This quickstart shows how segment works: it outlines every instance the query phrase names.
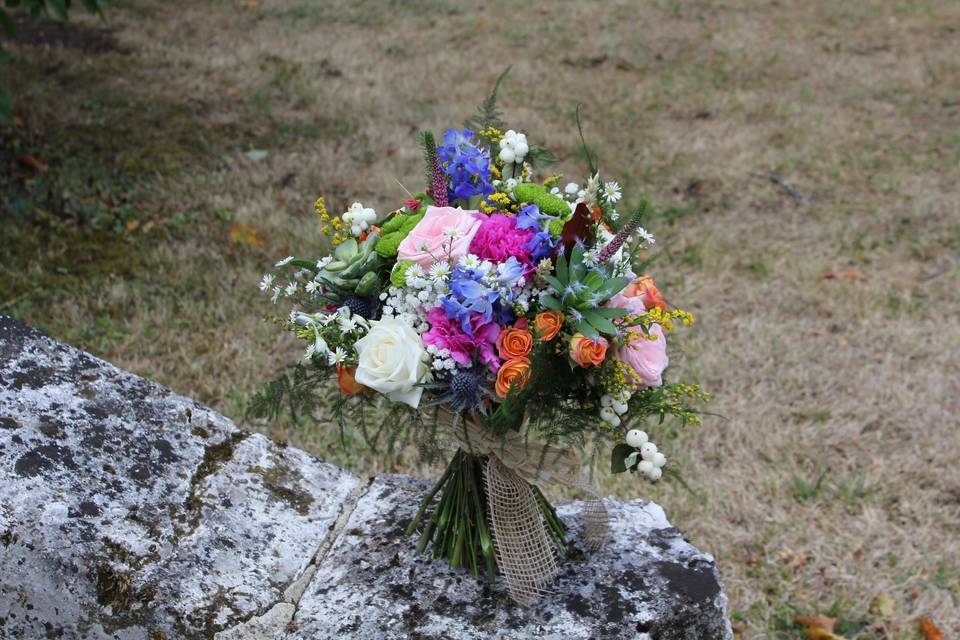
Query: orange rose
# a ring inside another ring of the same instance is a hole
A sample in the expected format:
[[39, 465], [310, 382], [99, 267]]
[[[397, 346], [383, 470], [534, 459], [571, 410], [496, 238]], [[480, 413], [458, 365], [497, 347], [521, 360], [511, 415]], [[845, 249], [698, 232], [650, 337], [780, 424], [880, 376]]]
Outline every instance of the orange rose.
[[603, 361], [607, 350], [608, 344], [607, 340], [599, 336], [595, 341], [581, 334], [577, 333], [571, 338], [569, 355], [580, 367], [599, 366]]
[[355, 394], [365, 390], [365, 386], [357, 382], [354, 375], [355, 371], [353, 368], [345, 367], [341, 365], [337, 365], [337, 376], [339, 388], [341, 392], [347, 395]]
[[625, 297], [642, 297], [645, 308], [649, 310], [655, 306], [667, 311], [667, 305], [655, 283], [653, 278], [645, 275], [640, 277], [625, 288], [622, 293]]
[[521, 388], [526, 385], [530, 377], [530, 360], [526, 357], [519, 357], [504, 362], [498, 371], [497, 378], [495, 385], [495, 391], [500, 398], [505, 398], [512, 385], [516, 385], [517, 388]]
[[550, 341], [558, 334], [563, 325], [564, 317], [559, 311], [549, 310], [537, 314], [534, 321], [534, 328], [539, 339], [545, 341]]
[[531, 333], [525, 329], [515, 328], [506, 328], [500, 331], [496, 343], [500, 358], [506, 360], [528, 356], [532, 352], [533, 340]]

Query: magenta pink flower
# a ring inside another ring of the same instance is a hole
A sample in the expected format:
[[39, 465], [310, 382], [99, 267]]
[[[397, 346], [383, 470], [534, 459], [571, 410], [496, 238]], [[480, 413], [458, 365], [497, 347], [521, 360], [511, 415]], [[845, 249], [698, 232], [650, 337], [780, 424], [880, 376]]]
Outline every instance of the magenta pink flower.
[[626, 342], [616, 352], [616, 357], [630, 367], [635, 376], [635, 383], [650, 387], [659, 387], [662, 383], [662, 373], [669, 363], [669, 359], [666, 353], [666, 339], [661, 326], [655, 323], [649, 327], [649, 333], [657, 337], [657, 340], [648, 340], [642, 335], [639, 327], [631, 327], [627, 330], [628, 336]]
[[479, 213], [476, 217], [481, 224], [470, 245], [470, 253], [474, 254], [481, 258], [497, 263], [504, 262], [511, 256], [516, 257], [521, 263], [531, 265], [530, 252], [523, 246], [530, 241], [534, 234], [533, 230], [516, 229], [516, 218], [498, 213], [488, 216]]
[[438, 307], [428, 311], [427, 319], [432, 328], [421, 336], [424, 344], [449, 350], [451, 358], [460, 364], [469, 365], [475, 353], [480, 362], [488, 366], [494, 374], [499, 368], [500, 361], [496, 353], [495, 344], [501, 328], [493, 322], [484, 322], [482, 315], [476, 314], [470, 319], [474, 335], [471, 337], [464, 332], [459, 322], [450, 320], [442, 309]]

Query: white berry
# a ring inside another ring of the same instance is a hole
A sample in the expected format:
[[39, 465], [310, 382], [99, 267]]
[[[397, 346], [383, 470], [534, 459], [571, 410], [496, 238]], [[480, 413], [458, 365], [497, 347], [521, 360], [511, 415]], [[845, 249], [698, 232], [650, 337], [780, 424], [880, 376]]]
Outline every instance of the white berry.
[[648, 436], [643, 430], [633, 429], [626, 434], [626, 443], [630, 446], [636, 448], [640, 448], [648, 442]]
[[601, 407], [610, 407], [613, 405], [614, 399], [611, 395], [603, 395], [600, 400]]
[[641, 455], [644, 460], [652, 460], [654, 456], [658, 451], [657, 446], [651, 442], [647, 442], [640, 447]]
[[503, 162], [508, 164], [513, 163], [516, 157], [515, 153], [512, 149], [508, 148], [504, 148], [499, 152], [499, 157]]
[[662, 471], [659, 467], [654, 467], [647, 475], [650, 480], [655, 481], [659, 480], [662, 476]]
[[649, 477], [654, 470], [655, 469], [653, 465], [650, 461], [644, 460], [637, 464], [637, 470], [641, 473]]
[[662, 467], [666, 464], [667, 460], [665, 456], [662, 453], [658, 452], [653, 455], [651, 461], [655, 467], [658, 468]]
[[628, 408], [627, 404], [614, 400], [611, 405], [614, 410], [619, 414], [623, 414], [627, 412]]

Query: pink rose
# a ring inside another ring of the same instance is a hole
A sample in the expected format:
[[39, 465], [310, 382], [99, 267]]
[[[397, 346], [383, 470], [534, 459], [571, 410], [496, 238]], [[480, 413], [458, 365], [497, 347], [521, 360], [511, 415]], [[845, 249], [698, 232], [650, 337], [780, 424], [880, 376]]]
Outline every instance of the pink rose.
[[659, 325], [654, 323], [649, 328], [649, 333], [658, 339], [650, 340], [644, 337], [639, 327], [632, 327], [628, 329], [628, 335], [626, 343], [619, 348], [616, 353], [617, 358], [628, 365], [636, 376], [634, 382], [649, 387], [659, 387], [662, 383], [662, 373], [669, 363], [669, 359], [666, 353], [666, 340], [662, 329]]
[[611, 308], [616, 308], [627, 309], [631, 315], [646, 315], [646, 309], [643, 298], [639, 297], [626, 297], [621, 292], [611, 297], [604, 306]]
[[412, 261], [427, 269], [437, 262], [448, 259], [456, 260], [467, 254], [471, 243], [482, 223], [474, 217], [477, 211], [466, 211], [459, 208], [428, 206], [423, 218], [402, 241], [398, 248], [398, 262]]

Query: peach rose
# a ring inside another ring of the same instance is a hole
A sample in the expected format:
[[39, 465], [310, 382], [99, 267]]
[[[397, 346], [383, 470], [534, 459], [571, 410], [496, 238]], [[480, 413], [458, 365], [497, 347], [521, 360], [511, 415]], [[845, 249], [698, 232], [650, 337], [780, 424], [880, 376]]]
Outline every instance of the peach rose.
[[635, 280], [624, 289], [621, 293], [626, 297], [639, 297], [643, 300], [644, 306], [647, 310], [656, 306], [665, 311], [667, 310], [667, 305], [655, 283], [654, 279], [650, 276], [645, 275]]
[[425, 215], [401, 242], [398, 248], [398, 262], [411, 261], [420, 265], [426, 270], [438, 261], [448, 259], [455, 261], [468, 253], [470, 245], [482, 222], [473, 216], [478, 212], [449, 207], [440, 207], [428, 206]]
[[526, 357], [519, 357], [507, 361], [502, 365], [498, 371], [497, 378], [495, 385], [495, 391], [500, 398], [505, 398], [511, 387], [514, 385], [518, 388], [525, 386], [529, 379], [531, 374], [530, 367], [531, 361]]
[[570, 347], [570, 356], [580, 367], [599, 366], [603, 361], [608, 347], [608, 343], [606, 339], [600, 336], [595, 340], [588, 338], [582, 334], [578, 333], [571, 338]]
[[502, 360], [508, 360], [527, 356], [531, 353], [533, 344], [533, 338], [530, 332], [524, 329], [519, 328], [506, 328], [500, 331], [496, 343], [499, 355]]
[[337, 364], [337, 378], [340, 391], [347, 395], [352, 395], [358, 393], [368, 388], [356, 382], [355, 375], [355, 369]]
[[550, 341], [558, 334], [563, 325], [564, 317], [559, 311], [549, 310], [537, 314], [534, 320], [534, 329], [539, 339], [545, 341]]

